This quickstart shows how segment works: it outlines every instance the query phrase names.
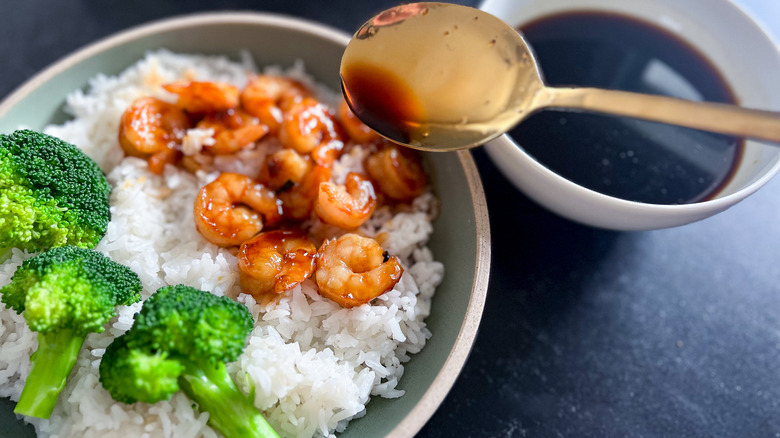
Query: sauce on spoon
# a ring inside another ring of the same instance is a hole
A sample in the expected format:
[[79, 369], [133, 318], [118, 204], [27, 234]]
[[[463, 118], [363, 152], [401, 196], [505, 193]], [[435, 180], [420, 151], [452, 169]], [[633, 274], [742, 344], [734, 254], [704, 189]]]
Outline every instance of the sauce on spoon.
[[501, 116], [508, 111], [514, 112], [515, 99], [525, 93], [516, 86], [523, 82], [523, 77], [536, 72], [527, 54], [516, 49], [517, 32], [492, 15], [475, 9], [437, 3], [415, 3], [391, 9], [369, 21], [357, 32], [345, 51], [341, 65], [342, 82], [345, 96], [353, 111], [362, 121], [389, 139], [423, 149], [449, 150], [463, 148], [465, 143], [476, 142], [488, 135], [498, 136], [510, 128], [517, 119]]

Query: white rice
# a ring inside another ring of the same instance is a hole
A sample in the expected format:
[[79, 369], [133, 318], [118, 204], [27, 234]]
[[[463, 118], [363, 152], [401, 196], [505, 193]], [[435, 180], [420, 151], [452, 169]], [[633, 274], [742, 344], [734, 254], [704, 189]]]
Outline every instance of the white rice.
[[[405, 273], [394, 289], [368, 304], [348, 310], [318, 295], [315, 283], [309, 279], [278, 300], [264, 305], [239, 292], [235, 254], [202, 240], [195, 227], [191, 211], [197, 190], [216, 175], [200, 172], [196, 175], [169, 166], [162, 176], [152, 174], [143, 160], [124, 157], [116, 140], [121, 113], [135, 99], [143, 95], [172, 99], [159, 85], [182, 77], [230, 82], [242, 88], [247, 82], [247, 70], [258, 71], [247, 56], [239, 64], [226, 58], [183, 55], [156, 50], [117, 77], [99, 75], [90, 82], [87, 91], [76, 90], [67, 99], [67, 109], [75, 118], [63, 125], [46, 127], [46, 132], [77, 145], [100, 164], [114, 189], [111, 196], [112, 218], [107, 234], [96, 249], [138, 272], [144, 287], [144, 299], [164, 285], [185, 284], [220, 295], [237, 296], [239, 301], [246, 304], [257, 321], [243, 356], [228, 367], [245, 393], [255, 387], [255, 404], [283, 437], [330, 436], [345, 429], [350, 419], [363, 416], [371, 396], [394, 398], [404, 395], [398, 384], [410, 355], [421, 350], [431, 335], [424, 323], [435, 287], [441, 282], [444, 269], [426, 246], [432, 230], [430, 222], [436, 199], [429, 192], [416, 199], [408, 211], [394, 214], [389, 208], [382, 208], [360, 229], [365, 235], [382, 236], [385, 249], [401, 258]], [[207, 423], [208, 414], [198, 413], [182, 393], [153, 405], [138, 403], [131, 405], [114, 402], [99, 383], [98, 364], [108, 343], [131, 327], [134, 314], [141, 309], [141, 303], [119, 308], [119, 316], [111, 321], [104, 333], [90, 334], [50, 420], [30, 419], [40, 437], [217, 437]], [[18, 400], [30, 366], [29, 357], [38, 344], [23, 318], [0, 304], [0, 396]], [[287, 74], [305, 82], [324, 101], [334, 105], [340, 96], [312, 82], [299, 63], [287, 72], [272, 67], [264, 72]], [[338, 182], [349, 171], [361, 168], [362, 156], [357, 152], [344, 156], [334, 167], [334, 180]], [[30, 255], [15, 249], [10, 259], [0, 267], [0, 286], [7, 284], [17, 266]], [[230, 170], [254, 174], [264, 154], [256, 152], [244, 161], [244, 167]], [[201, 132], [194, 132], [189, 153], [209, 138]]]

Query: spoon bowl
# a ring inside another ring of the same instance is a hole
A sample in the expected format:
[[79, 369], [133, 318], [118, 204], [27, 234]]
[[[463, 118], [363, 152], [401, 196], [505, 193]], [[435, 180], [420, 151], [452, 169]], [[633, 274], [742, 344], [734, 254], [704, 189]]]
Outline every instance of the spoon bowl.
[[502, 134], [521, 120], [523, 111], [544, 86], [531, 49], [518, 32], [491, 14], [473, 8], [443, 3], [415, 3], [395, 7], [376, 16], [359, 29], [345, 50], [341, 65], [342, 86], [346, 99], [355, 114], [369, 126], [391, 140], [419, 149], [443, 151], [474, 147]]
[[342, 58], [341, 68], [342, 86], [346, 100], [359, 119], [388, 139], [417, 149], [443, 151], [476, 147], [503, 134], [535, 112], [546, 109], [596, 112], [637, 118], [772, 142], [780, 142], [780, 113], [743, 108], [732, 105], [691, 101], [669, 97], [591, 88], [546, 87], [532, 49], [519, 32], [490, 13], [464, 6], [444, 3], [414, 3], [396, 7], [381, 13], [362, 26], [351, 40]]

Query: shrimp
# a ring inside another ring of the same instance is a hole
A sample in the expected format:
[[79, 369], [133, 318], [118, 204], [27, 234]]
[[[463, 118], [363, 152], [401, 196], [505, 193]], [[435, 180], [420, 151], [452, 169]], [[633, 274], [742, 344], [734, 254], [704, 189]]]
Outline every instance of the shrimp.
[[307, 156], [303, 156], [291, 149], [280, 149], [266, 157], [260, 172], [259, 180], [266, 184], [273, 189], [277, 190], [288, 184], [296, 184], [301, 182], [305, 176], [311, 169], [312, 165], [311, 161]]
[[424, 190], [427, 184], [426, 174], [418, 155], [411, 150], [403, 149], [393, 145], [385, 148], [369, 156], [364, 163], [366, 171], [378, 186], [381, 192], [390, 198], [399, 201], [409, 201], [420, 195]]
[[265, 125], [261, 124], [258, 118], [252, 116], [238, 108], [232, 108], [224, 111], [208, 114], [197, 123], [197, 128], [214, 130], [214, 144], [206, 147], [209, 152], [218, 155], [232, 154], [243, 148], [247, 147], [268, 134], [269, 128]]
[[315, 265], [316, 246], [308, 236], [301, 230], [274, 230], [261, 233], [249, 240], [241, 244], [238, 254], [238, 263], [240, 284], [244, 292], [252, 294], [256, 298], [271, 292], [279, 294], [296, 286], [312, 275]]
[[144, 97], [136, 100], [125, 110], [121, 118], [118, 136], [119, 144], [127, 155], [138, 157], [150, 160], [150, 168], [154, 173], [161, 174], [166, 163], [175, 163], [177, 159], [176, 150], [185, 132], [190, 126], [190, 121], [184, 112], [174, 105], [152, 97]]
[[296, 81], [287, 78], [265, 75], [260, 75], [251, 78], [248, 85], [240, 94], [240, 101], [243, 108], [252, 115], [259, 118], [261, 122], [269, 127], [270, 132], [277, 133], [283, 121], [283, 113], [295, 103], [310, 95], [306, 87]]
[[311, 215], [317, 197], [320, 184], [329, 180], [331, 175], [331, 170], [329, 167], [314, 165], [308, 173], [306, 173], [299, 183], [293, 185], [285, 190], [278, 189], [277, 193], [283, 204], [284, 218], [295, 221], [302, 221], [308, 219]]
[[174, 165], [180, 161], [182, 157], [181, 151], [175, 148], [170, 146], [152, 154], [147, 160], [150, 171], [155, 174], [160, 175], [164, 172], [165, 166], [168, 164]]
[[326, 240], [319, 249], [315, 273], [315, 278], [320, 294], [347, 308], [358, 306], [369, 302], [380, 295], [392, 289], [402, 276], [403, 269], [397, 257], [388, 255], [375, 240], [353, 234], [346, 234], [336, 239]]
[[201, 151], [190, 155], [185, 154], [180, 161], [181, 166], [188, 171], [194, 174], [200, 171], [208, 171], [214, 168], [213, 167], [215, 156], [205, 151]]
[[310, 155], [316, 164], [330, 167], [336, 159], [341, 155], [345, 145], [344, 141], [330, 141], [328, 142], [324, 142], [313, 150]]
[[373, 184], [366, 176], [351, 171], [347, 176], [345, 186], [339, 186], [331, 182], [324, 182], [319, 185], [318, 197], [315, 206], [315, 212], [325, 223], [345, 229], [354, 229], [363, 224], [373, 213], [376, 207], [377, 199]]
[[284, 146], [293, 149], [302, 154], [307, 154], [317, 150], [312, 156], [318, 164], [327, 166], [339, 156], [344, 146], [344, 137], [341, 125], [325, 105], [312, 98], [306, 98], [291, 107], [285, 114], [279, 133], [279, 139]]
[[342, 125], [347, 133], [350, 139], [357, 143], [364, 144], [371, 143], [380, 140], [380, 135], [362, 122], [352, 111], [346, 101], [342, 101], [338, 109], [338, 115]]
[[239, 106], [239, 91], [237, 87], [226, 83], [214, 82], [184, 81], [179, 81], [163, 85], [164, 89], [178, 96], [177, 105], [184, 110], [191, 113], [203, 113], [223, 111]]
[[200, 189], [195, 200], [194, 213], [196, 227], [202, 236], [210, 242], [223, 247], [237, 246], [251, 238], [265, 227], [275, 225], [281, 218], [281, 203], [272, 191], [247, 176], [233, 173], [222, 173], [218, 178]]

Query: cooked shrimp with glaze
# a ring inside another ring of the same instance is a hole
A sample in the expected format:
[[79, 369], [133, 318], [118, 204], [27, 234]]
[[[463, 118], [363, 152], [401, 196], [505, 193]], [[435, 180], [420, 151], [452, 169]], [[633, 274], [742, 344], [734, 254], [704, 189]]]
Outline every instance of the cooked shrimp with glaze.
[[182, 157], [181, 151], [175, 145], [171, 145], [151, 155], [147, 161], [150, 171], [155, 174], [162, 175], [167, 165], [176, 165], [181, 161]]
[[283, 121], [283, 113], [293, 105], [311, 94], [305, 86], [298, 82], [288, 78], [266, 75], [259, 75], [251, 78], [248, 84], [240, 94], [240, 101], [243, 108], [248, 112], [261, 120], [261, 122], [267, 125], [272, 133], [277, 133]]
[[[251, 78], [244, 91], [220, 82], [181, 81], [167, 84], [163, 87], [178, 96], [176, 105], [150, 98], [140, 101], [139, 108], [128, 109], [129, 117], [142, 118], [148, 131], [121, 130], [120, 137], [128, 153], [149, 158], [150, 168], [161, 173], [165, 165], [178, 163], [192, 171], [210, 168], [210, 163], [218, 159], [237, 159], [244, 148], [256, 148], [261, 153], [255, 180], [250, 176], [226, 172], [201, 188], [196, 197], [193, 208], [197, 230], [208, 241], [223, 247], [238, 247], [239, 278], [243, 291], [256, 297], [288, 290], [314, 274], [320, 293], [348, 308], [364, 304], [394, 287], [404, 273], [400, 261], [383, 250], [376, 240], [350, 233], [365, 223], [375, 212], [380, 194], [397, 202], [408, 202], [423, 193], [427, 185], [427, 177], [418, 156], [383, 139], [359, 120], [343, 101], [336, 114], [298, 81], [281, 77], [261, 75]], [[182, 158], [181, 137], [193, 125], [200, 130], [191, 135], [212, 136], [195, 155], [189, 152]], [[340, 166], [334, 167], [348, 141], [351, 148], [361, 148]], [[351, 169], [340, 185], [331, 179], [333, 174]], [[267, 231], [283, 222], [288, 229]], [[318, 252], [312, 236], [323, 242]], [[151, 138], [150, 145], [139, 141]]]
[[351, 140], [357, 143], [364, 144], [375, 142], [380, 140], [380, 135], [365, 124], [353, 113], [346, 101], [342, 101], [338, 109], [338, 115], [342, 125]]
[[282, 200], [283, 206], [284, 218], [293, 221], [303, 221], [309, 219], [312, 213], [316, 200], [318, 197], [320, 185], [330, 180], [331, 176], [331, 170], [329, 167], [315, 165], [311, 169], [302, 179], [299, 184], [292, 184], [287, 187], [283, 187], [277, 190], [278, 196]]
[[373, 184], [366, 176], [350, 171], [343, 186], [330, 182], [324, 182], [320, 185], [315, 210], [320, 219], [326, 223], [345, 229], [353, 229], [359, 227], [369, 218], [376, 208], [377, 199]]
[[135, 100], [124, 112], [120, 121], [118, 137], [119, 143], [127, 155], [150, 160], [150, 168], [154, 173], [161, 174], [166, 163], [175, 164], [177, 156], [175, 151], [186, 131], [191, 126], [187, 115], [178, 107], [169, 103], [153, 97], [145, 97]]
[[241, 245], [238, 255], [238, 263], [240, 283], [243, 291], [252, 295], [257, 298], [264, 294], [272, 292], [279, 294], [296, 286], [312, 275], [315, 266], [316, 246], [303, 230], [274, 230], [261, 233]]
[[265, 227], [277, 224], [281, 218], [281, 202], [271, 190], [247, 176], [233, 173], [222, 173], [213, 181], [202, 188], [197, 194], [194, 206], [194, 216], [197, 229], [206, 240], [222, 247], [237, 246], [253, 237]]
[[335, 116], [330, 111], [327, 106], [313, 98], [306, 98], [291, 107], [285, 114], [281, 127], [279, 135], [280, 140], [285, 147], [291, 148], [302, 154], [312, 153], [318, 165], [330, 165], [340, 154], [344, 146], [345, 137], [342, 132], [342, 128]]
[[214, 141], [213, 145], [206, 146], [206, 150], [213, 154], [220, 155], [232, 154], [251, 145], [269, 133], [268, 126], [260, 123], [259, 119], [238, 108], [232, 108], [224, 111], [209, 113], [197, 123], [196, 128], [203, 129], [212, 129]]
[[286, 185], [300, 183], [312, 168], [313, 165], [311, 160], [308, 156], [302, 155], [291, 149], [281, 149], [267, 156], [260, 171], [259, 180], [274, 190], [279, 190]]
[[164, 89], [176, 95], [178, 99], [176, 105], [188, 112], [197, 114], [202, 113], [226, 111], [239, 105], [239, 91], [237, 87], [229, 84], [217, 82], [189, 81], [179, 81], [163, 85]]
[[382, 294], [392, 289], [402, 276], [404, 270], [396, 256], [389, 256], [375, 240], [355, 234], [346, 234], [338, 238], [325, 241], [319, 249], [315, 273], [315, 278], [319, 289], [319, 293], [345, 307], [349, 308], [365, 304]]
[[365, 161], [364, 165], [369, 175], [376, 183], [380, 191], [390, 198], [399, 201], [410, 201], [424, 192], [427, 184], [427, 177], [419, 157], [414, 151], [393, 145], [388, 146], [370, 155]]

